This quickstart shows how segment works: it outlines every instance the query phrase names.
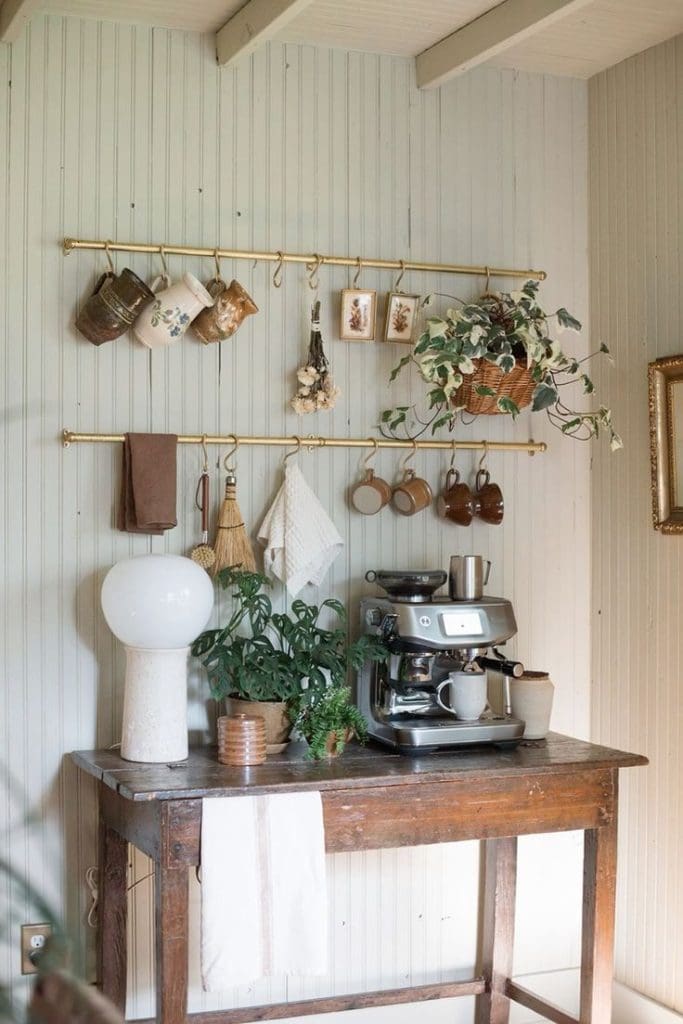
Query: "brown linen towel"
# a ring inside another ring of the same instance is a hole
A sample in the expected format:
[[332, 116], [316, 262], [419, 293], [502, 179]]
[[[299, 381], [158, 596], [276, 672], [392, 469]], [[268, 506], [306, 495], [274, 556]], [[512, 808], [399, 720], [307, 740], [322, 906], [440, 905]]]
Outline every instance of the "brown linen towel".
[[123, 448], [123, 477], [117, 525], [121, 531], [158, 535], [177, 525], [176, 510], [176, 463], [177, 435], [130, 433], [125, 436]]

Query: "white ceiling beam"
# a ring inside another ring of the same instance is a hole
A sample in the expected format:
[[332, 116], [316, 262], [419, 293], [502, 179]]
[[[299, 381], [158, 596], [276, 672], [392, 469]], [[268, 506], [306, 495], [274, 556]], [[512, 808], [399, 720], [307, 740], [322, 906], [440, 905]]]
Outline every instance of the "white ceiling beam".
[[5, 0], [0, 3], [0, 42], [9, 43], [16, 41], [25, 25], [30, 19], [33, 13], [40, 5], [40, 0]]
[[239, 58], [253, 53], [261, 44], [271, 38], [313, 2], [313, 0], [249, 0], [216, 34], [217, 61], [220, 66], [232, 63]]
[[505, 0], [500, 4], [419, 54], [416, 58], [416, 74], [418, 87], [427, 88], [439, 86], [449, 79], [486, 61], [589, 3], [594, 0]]

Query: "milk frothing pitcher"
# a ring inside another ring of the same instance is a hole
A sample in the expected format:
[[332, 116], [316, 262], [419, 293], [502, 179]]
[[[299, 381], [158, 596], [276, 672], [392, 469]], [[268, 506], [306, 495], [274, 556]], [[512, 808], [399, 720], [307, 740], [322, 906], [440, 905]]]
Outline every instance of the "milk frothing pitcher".
[[491, 566], [491, 562], [480, 555], [456, 556], [451, 557], [450, 561], [449, 582], [449, 592], [451, 599], [464, 601], [479, 600], [483, 595], [483, 589], [488, 581]]

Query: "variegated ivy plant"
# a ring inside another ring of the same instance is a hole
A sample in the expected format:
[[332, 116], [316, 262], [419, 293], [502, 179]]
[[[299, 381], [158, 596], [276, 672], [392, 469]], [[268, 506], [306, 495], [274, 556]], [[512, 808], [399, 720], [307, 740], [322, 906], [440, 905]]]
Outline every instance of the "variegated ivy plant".
[[[408, 429], [413, 438], [431, 427], [432, 433], [445, 426], [451, 431], [463, 409], [458, 392], [465, 375], [475, 374], [478, 360], [486, 360], [497, 365], [504, 374], [511, 372], [520, 360], [525, 363], [535, 384], [531, 405], [531, 411], [546, 411], [550, 421], [564, 433], [585, 440], [596, 437], [602, 428], [609, 435], [612, 451], [622, 447], [621, 439], [612, 426], [610, 410], [601, 405], [597, 411], [582, 412], [572, 408], [564, 399], [566, 385], [579, 384], [585, 394], [594, 394], [594, 384], [582, 367], [593, 355], [578, 359], [566, 354], [550, 332], [550, 321], [555, 320], [558, 328], [580, 332], [581, 323], [562, 307], [552, 314], [545, 313], [537, 301], [538, 282], [529, 281], [518, 291], [486, 294], [475, 303], [461, 303], [461, 308], [447, 309], [445, 317], [432, 316], [412, 353], [402, 358], [391, 374], [392, 382], [409, 362], [416, 365], [422, 378], [429, 386], [427, 397], [429, 411], [426, 418], [420, 417], [413, 406], [400, 406], [382, 412], [381, 429], [395, 436], [398, 428]], [[517, 416], [520, 410], [511, 397], [499, 396], [496, 403], [501, 413]], [[484, 385], [475, 385], [475, 391], [482, 396], [496, 397], [496, 391]], [[417, 432], [409, 421], [411, 413], [418, 422]], [[601, 343], [599, 351], [609, 355], [608, 347]]]

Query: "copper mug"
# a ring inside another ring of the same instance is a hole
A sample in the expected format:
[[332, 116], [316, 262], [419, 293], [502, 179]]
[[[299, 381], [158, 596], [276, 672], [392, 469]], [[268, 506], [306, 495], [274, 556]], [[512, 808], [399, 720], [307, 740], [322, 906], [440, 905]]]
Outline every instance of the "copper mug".
[[502, 522], [504, 514], [504, 501], [500, 487], [496, 484], [490, 482], [490, 475], [487, 469], [481, 469], [477, 472], [475, 497], [478, 505], [474, 513], [485, 522], [496, 526]]
[[393, 488], [392, 503], [396, 511], [403, 515], [410, 516], [416, 514], [430, 505], [433, 497], [431, 489], [427, 481], [416, 476], [415, 471], [407, 468], [403, 473], [403, 480]]
[[440, 517], [448, 519], [461, 526], [469, 526], [478, 508], [477, 502], [468, 485], [460, 482], [460, 475], [458, 469], [450, 468], [447, 474], [444, 490], [437, 500], [437, 511]]
[[208, 285], [209, 292], [214, 299], [213, 306], [203, 309], [192, 323], [192, 328], [195, 333], [205, 344], [225, 340], [234, 334], [247, 316], [258, 312], [258, 308], [246, 291], [234, 278], [228, 286], [220, 277], [216, 277]]
[[367, 468], [363, 479], [352, 488], [350, 496], [351, 503], [355, 510], [365, 515], [373, 515], [380, 511], [392, 498], [392, 487], [384, 480], [375, 476], [373, 468]]
[[130, 268], [124, 268], [118, 276], [112, 271], [104, 273], [99, 279], [92, 294], [75, 320], [75, 326], [80, 333], [95, 345], [118, 338], [130, 328], [144, 307], [155, 298], [154, 293]]

